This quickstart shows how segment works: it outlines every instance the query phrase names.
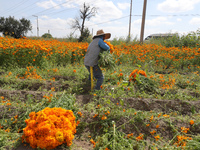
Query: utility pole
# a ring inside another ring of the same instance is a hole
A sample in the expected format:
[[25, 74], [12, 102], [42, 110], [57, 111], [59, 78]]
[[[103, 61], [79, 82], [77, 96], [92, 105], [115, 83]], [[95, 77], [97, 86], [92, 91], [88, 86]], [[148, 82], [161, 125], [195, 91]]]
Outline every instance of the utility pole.
[[37, 37], [39, 37], [39, 31], [38, 20], [38, 16], [34, 15], [33, 16], [37, 18]]
[[131, 23], [132, 9], [132, 0], [131, 0], [130, 7], [130, 12], [129, 25], [129, 30], [128, 39], [128, 43], [130, 41], [130, 37], [131, 27]]
[[144, 0], [143, 11], [142, 19], [141, 30], [140, 39], [140, 43], [143, 43], [144, 32], [145, 20], [146, 12], [146, 8], [147, 0]]

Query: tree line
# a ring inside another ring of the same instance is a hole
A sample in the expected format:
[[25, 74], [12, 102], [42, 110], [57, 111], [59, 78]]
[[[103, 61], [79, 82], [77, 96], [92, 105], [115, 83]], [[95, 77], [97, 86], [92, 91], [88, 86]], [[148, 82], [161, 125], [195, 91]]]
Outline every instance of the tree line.
[[[15, 38], [20, 38], [26, 36], [27, 32], [32, 30], [32, 26], [30, 20], [23, 18], [19, 20], [18, 20], [13, 17], [9, 16], [8, 18], [2, 17], [0, 17], [0, 33], [2, 33], [4, 37], [5, 36], [9, 36]], [[90, 32], [89, 30], [85, 25], [86, 20], [92, 19], [90, 18], [96, 15], [95, 14], [97, 13], [97, 8], [95, 7], [91, 7], [91, 6], [84, 3], [82, 8], [80, 8], [79, 12], [79, 16], [74, 19], [71, 23], [70, 26], [73, 30], [72, 35], [75, 31], [79, 30], [80, 31], [80, 35], [78, 39], [79, 42], [83, 42], [84, 41], [90, 36]], [[48, 35], [47, 34], [46, 32], [43, 37], [52, 37], [51, 35], [46, 36]]]

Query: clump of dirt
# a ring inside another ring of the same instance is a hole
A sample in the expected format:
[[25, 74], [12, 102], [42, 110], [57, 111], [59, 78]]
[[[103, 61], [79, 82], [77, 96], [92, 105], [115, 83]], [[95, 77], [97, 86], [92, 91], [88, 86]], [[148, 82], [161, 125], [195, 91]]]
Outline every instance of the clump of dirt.
[[28, 96], [32, 95], [34, 101], [35, 100], [39, 100], [43, 98], [43, 96], [48, 92], [40, 91], [32, 91], [16, 90], [8, 90], [0, 89], [0, 94], [2, 97], [3, 95], [5, 99], [9, 99], [10, 100], [18, 98], [23, 101], [26, 101], [28, 98]]
[[[91, 150], [93, 149], [93, 145], [89, 142], [91, 141], [83, 140], [74, 139], [73, 142], [73, 143], [70, 149], [73, 150]], [[29, 145], [29, 143], [23, 143], [21, 144], [16, 148], [12, 150], [38, 150], [36, 149], [38, 148], [34, 149]], [[62, 146], [59, 146], [57, 147], [53, 150], [65, 150], [67, 149], [60, 147]]]
[[76, 78], [73, 76], [64, 76], [54, 75], [56, 76], [52, 76], [57, 80], [58, 80], [62, 79], [67, 81], [71, 81], [72, 80], [76, 81]]
[[[164, 100], [152, 99], [148, 99], [140, 98], [142, 99], [136, 98], [123, 98], [124, 102], [124, 108], [133, 108], [137, 110], [146, 111], [156, 110], [157, 111], [161, 111], [165, 113], [170, 113], [168, 112], [176, 111], [180, 113], [181, 114], [186, 115], [190, 115], [194, 112], [191, 111], [196, 111], [196, 112], [200, 111], [200, 101], [183, 101], [176, 99], [178, 100]], [[116, 99], [111, 99], [112, 101], [116, 103]], [[120, 98], [117, 98], [117, 101], [120, 102]]]

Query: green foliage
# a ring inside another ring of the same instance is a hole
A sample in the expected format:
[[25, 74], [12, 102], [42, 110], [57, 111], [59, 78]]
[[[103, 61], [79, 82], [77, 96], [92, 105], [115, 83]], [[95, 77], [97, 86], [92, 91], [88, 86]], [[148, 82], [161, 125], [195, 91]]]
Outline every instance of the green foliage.
[[139, 42], [137, 38], [138, 37], [132, 38], [133, 37], [127, 38], [129, 37], [125, 38], [123, 37], [117, 38], [115, 36], [115, 39], [114, 37], [112, 41], [110, 41], [112, 45], [117, 45], [126, 44], [130, 44], [135, 45], [133, 44], [138, 44]]
[[63, 41], [64, 40], [66, 42], [77, 42], [78, 40], [79, 39], [75, 36], [73, 35], [75, 34], [71, 33], [69, 35], [68, 34], [66, 39], [58, 39], [59, 41]]
[[126, 138], [123, 137], [127, 136], [123, 133], [118, 131], [117, 130], [115, 134], [112, 130], [110, 132], [98, 137], [97, 138], [97, 142], [98, 142], [95, 147], [94, 150], [104, 150], [106, 147], [111, 150], [131, 150], [135, 148], [142, 148], [139, 143], [138, 143], [134, 140]]
[[141, 75], [136, 74], [138, 75], [136, 75], [136, 79], [137, 80], [133, 81], [133, 83], [136, 89], [142, 92], [143, 91], [150, 93], [157, 93], [158, 89], [158, 84], [156, 82], [149, 78], [145, 77]]
[[197, 136], [192, 139], [194, 140], [188, 140], [187, 146], [188, 145], [187, 147], [190, 148], [192, 148], [192, 150], [198, 150], [200, 147], [200, 136]]
[[[17, 123], [11, 123], [14, 121], [9, 120], [5, 122], [2, 120], [0, 120], [1, 125], [3, 125], [5, 129], [8, 128], [10, 128], [12, 125], [12, 132], [18, 132], [18, 129], [23, 129], [26, 125], [25, 120], [29, 118], [29, 114], [32, 112], [37, 112], [47, 107], [53, 108], [54, 107], [61, 107], [65, 109], [74, 111], [75, 113], [77, 110], [77, 109], [75, 105], [75, 99], [74, 95], [68, 94], [64, 91], [62, 95], [58, 98], [59, 97], [54, 97], [51, 99], [51, 103], [46, 99], [45, 98], [41, 101], [33, 105], [34, 100], [32, 95], [29, 95], [26, 104], [21, 103], [21, 106], [17, 109], [15, 110], [15, 114], [19, 114], [21, 113], [24, 115], [19, 115], [18, 120], [17, 118]], [[3, 107], [1, 115], [3, 118], [7, 118], [9, 116], [8, 111], [9, 113], [8, 107]]]
[[64, 91], [62, 95], [61, 95], [59, 99], [55, 98], [51, 101], [52, 102], [45, 107], [49, 107], [51, 108], [56, 107], [61, 107], [68, 110], [73, 110], [71, 111], [76, 112], [77, 110], [76, 106], [75, 108], [75, 103], [76, 97], [74, 95], [70, 94], [68, 94]]
[[185, 35], [180, 36], [176, 35], [172, 37], [165, 38], [155, 39], [150, 40], [150, 43], [160, 44], [165, 46], [168, 47], [199, 47], [200, 42], [199, 38], [200, 34], [200, 31], [198, 30], [195, 32], [191, 32]]
[[19, 140], [21, 136], [21, 134], [12, 133], [6, 132], [2, 130], [0, 130], [0, 150], [8, 150], [13, 149], [13, 146], [18, 146], [21, 142], [21, 140]]
[[99, 56], [100, 58], [98, 62], [99, 62], [100, 67], [111, 69], [114, 69], [115, 67], [115, 61], [112, 54], [111, 53], [107, 51], [102, 51], [104, 52], [101, 52]]
[[10, 36], [15, 38], [19, 38], [24, 37], [27, 32], [30, 31], [31, 31], [32, 28], [30, 20], [28, 20], [24, 18], [20, 19], [19, 21], [15, 19], [16, 18], [9, 16], [11, 17], [6, 18], [2, 17], [0, 19], [0, 32], [2, 32], [4, 36]]
[[51, 34], [50, 33], [46, 33], [42, 35], [42, 38], [53, 38]]
[[80, 42], [86, 42], [90, 43], [92, 39], [90, 35], [90, 32], [88, 28], [85, 28], [80, 36], [78, 40]]

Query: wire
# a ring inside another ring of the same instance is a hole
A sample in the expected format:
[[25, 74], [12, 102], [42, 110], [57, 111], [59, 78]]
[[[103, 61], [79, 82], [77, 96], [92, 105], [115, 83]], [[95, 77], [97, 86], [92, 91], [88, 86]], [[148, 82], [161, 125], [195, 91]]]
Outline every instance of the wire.
[[29, 1], [30, 0], [22, 0], [22, 1], [18, 3], [19, 4], [11, 7], [9, 8], [11, 9], [9, 9], [2, 13], [4, 14], [14, 10], [18, 8], [25, 3]]
[[[156, 17], [165, 16], [172, 17], [181, 16], [185, 17], [190, 16], [200, 16], [200, 14], [173, 14], [171, 15], [145, 15], [147, 16]], [[141, 17], [143, 15], [131, 15], [133, 16], [137, 16]]]
[[33, 15], [37, 15], [41, 13], [52, 9], [61, 5], [68, 3], [69, 1], [73, 1], [71, 0], [66, 1], [68, 2], [64, 2], [62, 3], [49, 8], [39, 12]]
[[[24, 7], [26, 8], [23, 8], [23, 9], [19, 11], [14, 13], [16, 15], [17, 15], [22, 12], [25, 12], [23, 11], [27, 9], [28, 8], [29, 8], [35, 4], [40, 1], [42, 0], [39, 0], [27, 6]], [[38, 7], [36, 6], [32, 8], [32, 9]], [[29, 10], [30, 10], [30, 9], [29, 9]]]
[[[73, 10], [71, 9], [76, 10], [73, 8], [68, 8], [70, 9], [66, 9], [56, 12], [49, 13], [48, 15], [53, 14], [51, 16], [55, 15], [62, 12], [69, 10]], [[77, 7], [76, 6], [76, 8], [77, 8]]]
[[123, 17], [111, 20], [104, 22], [99, 23], [91, 25], [87, 25], [89, 26], [92, 26], [102, 24], [108, 23], [114, 21], [118, 20], [129, 17], [131, 15], [126, 15], [128, 16], [123, 16]]

